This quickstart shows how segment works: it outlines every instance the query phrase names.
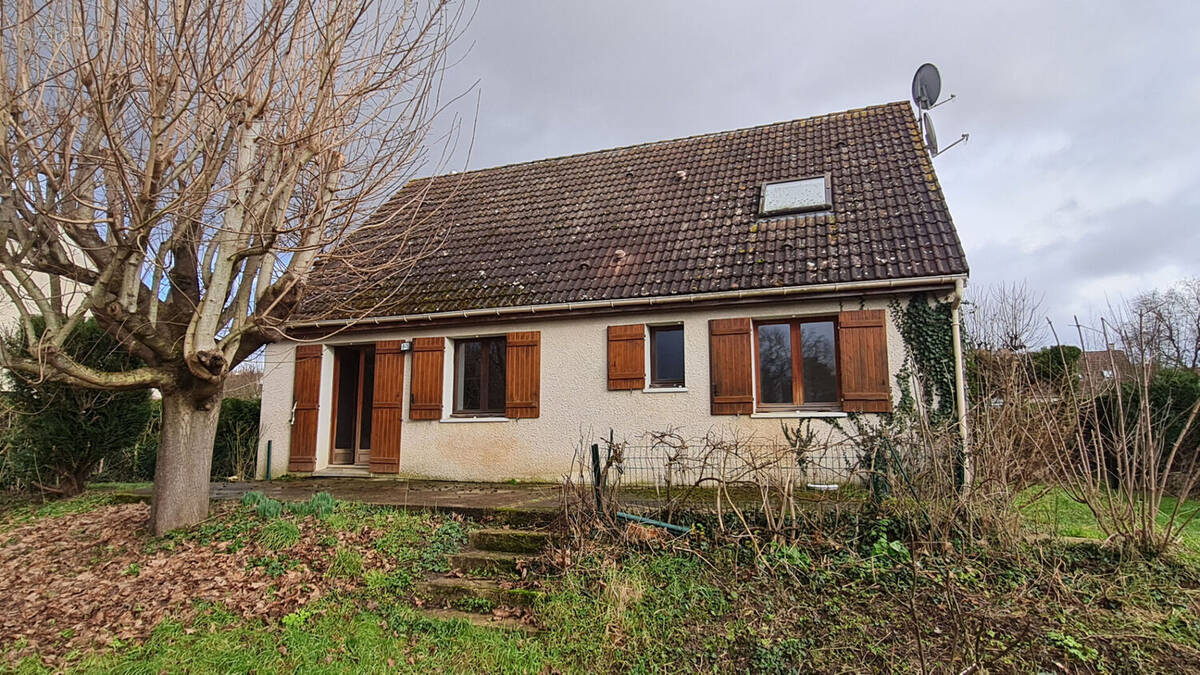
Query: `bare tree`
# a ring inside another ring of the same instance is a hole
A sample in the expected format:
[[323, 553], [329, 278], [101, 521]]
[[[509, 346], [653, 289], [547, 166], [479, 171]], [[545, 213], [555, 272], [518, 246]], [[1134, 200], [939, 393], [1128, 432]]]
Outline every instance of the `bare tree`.
[[[373, 244], [391, 249], [413, 224], [393, 222], [401, 208], [366, 217], [404, 184], [424, 158], [423, 141], [437, 107], [438, 82], [464, 8], [447, 0], [312, 2], [308, 0], [14, 0], [3, 2], [0, 104], [0, 289], [16, 306], [32, 355], [0, 364], [29, 377], [113, 390], [155, 387], [163, 392], [163, 417], [151, 517], [155, 533], [199, 521], [208, 513], [207, 487], [223, 381], [231, 369], [279, 334], [303, 290], [305, 274], [353, 229], [380, 228]], [[89, 314], [147, 365], [127, 372], [101, 372], [75, 361], [61, 349], [72, 328]]]
[[973, 348], [991, 351], [1022, 352], [1040, 344], [1046, 339], [1046, 324], [1043, 310], [1044, 294], [1034, 292], [1022, 281], [995, 284], [971, 290], [964, 311], [965, 333]]
[[1184, 279], [1166, 289], [1157, 289], [1139, 294], [1125, 304], [1118, 328], [1121, 339], [1130, 353], [1151, 358], [1158, 366], [1192, 369], [1200, 368], [1200, 278]]

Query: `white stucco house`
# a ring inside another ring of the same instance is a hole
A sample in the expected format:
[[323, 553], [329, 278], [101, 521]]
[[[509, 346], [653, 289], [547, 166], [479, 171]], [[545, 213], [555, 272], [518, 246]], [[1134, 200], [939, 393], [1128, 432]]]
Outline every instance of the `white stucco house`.
[[888, 308], [918, 293], [947, 300], [959, 297], [969, 269], [909, 103], [894, 103], [811, 118], [412, 181], [315, 271], [285, 340], [266, 348], [258, 475], [266, 474], [268, 442], [272, 473], [373, 474], [468, 480], [556, 480], [569, 471], [580, 434], [602, 429], [627, 438], [670, 427], [701, 435], [713, 428], [766, 436], [780, 435], [780, 419], [835, 419], [852, 413], [889, 414], [905, 349]]

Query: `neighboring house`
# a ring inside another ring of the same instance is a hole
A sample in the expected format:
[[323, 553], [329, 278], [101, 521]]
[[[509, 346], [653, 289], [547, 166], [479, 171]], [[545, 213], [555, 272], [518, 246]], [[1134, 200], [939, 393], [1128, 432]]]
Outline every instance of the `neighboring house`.
[[[273, 476], [287, 471], [392, 474], [463, 480], [559, 479], [569, 471], [581, 436], [631, 438], [672, 427], [697, 436], [713, 432], [779, 439], [782, 420], [843, 417], [850, 412], [891, 412], [905, 350], [888, 308], [918, 292], [945, 299], [959, 297], [968, 266], [909, 104], [894, 103], [825, 116], [411, 181], [377, 216], [377, 225], [360, 229], [313, 276], [289, 332], [303, 340], [268, 345], [264, 363], [260, 477], [271, 442]], [[393, 263], [407, 251], [422, 257], [401, 276]], [[417, 226], [400, 241], [398, 227]]]
[[1084, 351], [1081, 355], [1079, 367], [1080, 372], [1081, 390], [1088, 395], [1098, 394], [1135, 377], [1136, 373], [1134, 367], [1124, 350], [1116, 349], [1115, 345], [1109, 344], [1106, 350]]

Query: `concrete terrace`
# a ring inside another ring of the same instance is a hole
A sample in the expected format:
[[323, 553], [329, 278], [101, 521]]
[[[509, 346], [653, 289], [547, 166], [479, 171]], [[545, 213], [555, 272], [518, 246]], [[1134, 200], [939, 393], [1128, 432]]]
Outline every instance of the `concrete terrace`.
[[372, 504], [460, 513], [475, 518], [495, 518], [516, 524], [552, 520], [559, 512], [561, 487], [556, 484], [477, 483], [446, 481], [340, 477], [336, 478], [308, 478], [270, 481], [216, 482], [211, 484], [211, 499], [216, 500], [236, 500], [246, 493], [256, 490], [281, 501], [302, 501], [319, 492], [327, 492], [337, 499], [356, 501]]

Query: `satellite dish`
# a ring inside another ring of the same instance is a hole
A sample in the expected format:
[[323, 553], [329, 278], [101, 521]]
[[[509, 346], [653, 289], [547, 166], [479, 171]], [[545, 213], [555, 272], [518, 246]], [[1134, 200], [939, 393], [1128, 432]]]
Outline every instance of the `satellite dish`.
[[922, 113], [922, 119], [925, 135], [925, 142], [931, 154], [935, 156], [939, 153], [937, 139], [932, 120], [929, 113]]
[[918, 68], [914, 76], [912, 84], [912, 98], [920, 110], [927, 110], [934, 106], [940, 96], [941, 80], [938, 69], [932, 63], [925, 63]]

